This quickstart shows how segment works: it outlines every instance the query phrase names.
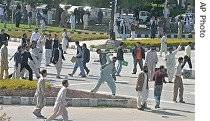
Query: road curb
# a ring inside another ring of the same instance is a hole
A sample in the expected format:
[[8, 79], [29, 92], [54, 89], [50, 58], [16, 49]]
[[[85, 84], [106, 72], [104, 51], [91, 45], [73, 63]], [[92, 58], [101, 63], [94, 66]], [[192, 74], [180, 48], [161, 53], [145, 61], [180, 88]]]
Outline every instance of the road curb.
[[[67, 98], [66, 101], [73, 107], [94, 107], [101, 106], [114, 107], [131, 108], [136, 108], [136, 103], [137, 105], [136, 99], [108, 99], [86, 98]], [[35, 105], [31, 102], [33, 101], [33, 97], [29, 97], [11, 96], [0, 96], [0, 104], [7, 105]], [[57, 97], [46, 97], [44, 101], [45, 105], [49, 106], [53, 106], [55, 102], [56, 98]]]

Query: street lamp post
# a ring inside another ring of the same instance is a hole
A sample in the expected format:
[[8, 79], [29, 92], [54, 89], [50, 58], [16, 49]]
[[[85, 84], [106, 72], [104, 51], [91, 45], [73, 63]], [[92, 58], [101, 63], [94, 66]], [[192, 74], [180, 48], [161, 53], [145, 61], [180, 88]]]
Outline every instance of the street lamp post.
[[114, 1], [110, 2], [111, 12], [111, 21], [112, 21], [110, 25], [111, 27], [110, 26], [111, 29], [110, 34], [111, 36], [110, 35], [111, 38], [109, 39], [114, 40], [115, 40], [115, 34], [114, 29], [115, 19], [114, 21], [115, 17], [114, 18], [115, 14], [115, 1], [113, 0]]
[[13, 29], [14, 17], [14, 4], [15, 0], [10, 1], [12, 2], [12, 23], [11, 21], [12, 25], [12, 29]]

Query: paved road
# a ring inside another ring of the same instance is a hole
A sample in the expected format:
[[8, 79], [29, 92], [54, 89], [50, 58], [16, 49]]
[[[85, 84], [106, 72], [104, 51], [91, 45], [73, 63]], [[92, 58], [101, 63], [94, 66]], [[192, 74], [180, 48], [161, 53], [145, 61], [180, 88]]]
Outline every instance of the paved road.
[[[155, 109], [149, 109], [143, 112], [136, 109], [126, 108], [110, 108], [98, 107], [94, 108], [84, 107], [71, 107], [67, 108], [68, 111], [69, 121], [194, 121], [194, 118], [190, 116], [194, 113], [190, 112], [190, 111], [183, 115], [183, 111], [182, 110], [178, 110], [166, 108], [162, 108], [157, 110]], [[6, 112], [7, 116], [11, 117], [11, 121], [42, 121], [45, 119], [37, 119], [32, 113], [35, 107], [33, 106], [15, 106], [17, 105], [11, 106], [5, 105], [3, 110], [1, 111], [0, 112]], [[45, 117], [45, 118], [52, 114], [54, 108], [47, 106], [43, 108], [42, 113]], [[61, 116], [60, 116], [56, 118], [56, 121], [63, 121]]]
[[[168, 112], [168, 115], [175, 115], [180, 118], [183, 118], [184, 121], [186, 117], [190, 119], [194, 120], [195, 108], [195, 80], [193, 79], [185, 79], [183, 80], [184, 84], [184, 99], [186, 102], [186, 104], [174, 103], [172, 102], [173, 90], [173, 84], [169, 83], [168, 83], [164, 85], [161, 99], [161, 103], [160, 107], [165, 109], [164, 112]], [[121, 75], [123, 76], [121, 77], [117, 77], [116, 85], [117, 87], [117, 95], [121, 95], [133, 98], [136, 98], [135, 86], [137, 77], [137, 75], [130, 74], [132, 73], [133, 66], [132, 57], [130, 53], [125, 53], [125, 60], [129, 62], [128, 66], [126, 68], [124, 65]], [[96, 52], [91, 52], [91, 61], [86, 65], [91, 69], [90, 73], [87, 78], [81, 78], [78, 76], [79, 72], [79, 69], [74, 76], [75, 77], [68, 77], [70, 83], [70, 87], [69, 88], [73, 89], [77, 89], [86, 91], [90, 91], [93, 88], [97, 81], [99, 74], [99, 72], [100, 64], [93, 61], [98, 59], [98, 54], [97, 56]], [[73, 68], [73, 64], [69, 61], [72, 56], [76, 53], [76, 50], [69, 49], [67, 52], [69, 54], [65, 55], [66, 60], [63, 65], [63, 70], [62, 68], [61, 76], [63, 79], [67, 77], [68, 74], [72, 72]], [[57, 79], [55, 78], [56, 72], [55, 74], [56, 71], [53, 65], [49, 67], [45, 67], [44, 62], [45, 64], [45, 60], [43, 60], [42, 63], [42, 69], [47, 69], [49, 73], [48, 79], [50, 83], [54, 84], [56, 86], [61, 86], [61, 83], [62, 79]], [[154, 103], [153, 94], [154, 82], [149, 82], [150, 92], [149, 90], [149, 95], [148, 104], [150, 108], [154, 109], [155, 101]], [[106, 83], [103, 83], [99, 89], [98, 93], [112, 94], [109, 88]], [[17, 47], [18, 43], [9, 42], [9, 53], [10, 55], [14, 54], [15, 51]], [[159, 58], [159, 62], [157, 65], [158, 68], [161, 65], [165, 65], [163, 58]], [[193, 68], [195, 67], [194, 62], [195, 62], [195, 58], [194, 51], [192, 51], [192, 58]], [[184, 51], [179, 51], [176, 57], [177, 58], [184, 55]], [[12, 61], [8, 64], [10, 64], [10, 70], [9, 68], [10, 74], [13, 70], [13, 61]], [[174, 111], [178, 114], [169, 114], [174, 112]], [[188, 64], [186, 64], [185, 68], [188, 68]], [[87, 43], [91, 45], [91, 42]], [[138, 68], [138, 73], [140, 72]], [[72, 42], [70, 45], [73, 44]], [[154, 112], [149, 112], [152, 113]]]

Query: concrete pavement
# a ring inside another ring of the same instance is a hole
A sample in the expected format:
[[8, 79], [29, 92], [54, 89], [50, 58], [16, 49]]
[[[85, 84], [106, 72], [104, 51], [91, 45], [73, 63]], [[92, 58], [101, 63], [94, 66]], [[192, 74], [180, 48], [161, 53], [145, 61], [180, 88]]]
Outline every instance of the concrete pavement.
[[[189, 111], [185, 110], [179, 110], [167, 108], [162, 108], [158, 109], [150, 108], [144, 111], [140, 111], [136, 109], [126, 108], [120, 108], [100, 107], [93, 108], [85, 107], [87, 108], [81, 107], [68, 107], [67, 109], [68, 111], [69, 121], [194, 121], [194, 112]], [[6, 113], [8, 117], [11, 117], [11, 121], [42, 121], [47, 118], [47, 117], [53, 113], [53, 107], [51, 106], [47, 106], [43, 108], [42, 113], [45, 117], [46, 118], [40, 119], [41, 118], [36, 118], [32, 113], [35, 108], [35, 106], [18, 106], [16, 105], [12, 106], [4, 105], [3, 107], [4, 109], [0, 111], [1, 113], [4, 112]], [[62, 121], [62, 117], [60, 116], [55, 119], [58, 121]]]

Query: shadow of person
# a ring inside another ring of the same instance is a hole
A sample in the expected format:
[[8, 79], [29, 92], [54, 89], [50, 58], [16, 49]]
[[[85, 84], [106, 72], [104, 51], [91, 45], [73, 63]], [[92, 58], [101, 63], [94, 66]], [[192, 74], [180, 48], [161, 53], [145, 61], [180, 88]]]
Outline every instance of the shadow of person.
[[154, 110], [150, 108], [147, 109], [149, 110], [145, 110], [145, 112], [149, 112], [161, 115], [168, 117], [169, 116], [178, 116], [187, 117], [185, 115], [177, 114], [179, 113], [174, 113], [160, 109]]

